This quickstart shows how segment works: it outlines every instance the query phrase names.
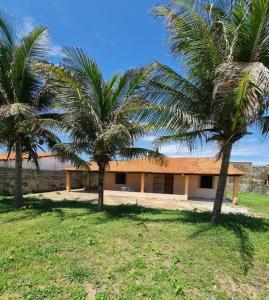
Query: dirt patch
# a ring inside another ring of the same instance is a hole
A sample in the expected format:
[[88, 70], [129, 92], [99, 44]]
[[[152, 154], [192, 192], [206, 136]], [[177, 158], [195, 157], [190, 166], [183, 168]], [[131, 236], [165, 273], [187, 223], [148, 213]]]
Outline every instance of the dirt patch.
[[[208, 211], [212, 211], [213, 205], [213, 201], [200, 199], [196, 200], [188, 200], [166, 199], [164, 194], [163, 199], [150, 197], [145, 196], [145, 198], [141, 197], [137, 198], [136, 196], [124, 196], [124, 192], [118, 191], [116, 196], [114, 191], [105, 191], [105, 196], [104, 203], [107, 205], [119, 205], [123, 204], [138, 205], [153, 208], [164, 209], [179, 210], [177, 209], [186, 210]], [[86, 192], [82, 190], [75, 190], [69, 193], [62, 191], [51, 192], [40, 194], [38, 194], [47, 199], [62, 201], [61, 200], [85, 201], [95, 202], [98, 197], [98, 194]], [[229, 201], [224, 201], [222, 208], [222, 213], [238, 213], [248, 215], [248, 209], [243, 207], [237, 206], [232, 206]]]
[[88, 300], [95, 300], [96, 295], [96, 291], [90, 283], [86, 283], [85, 287], [88, 295]]
[[265, 274], [260, 274], [260, 272], [255, 273], [250, 276], [248, 282], [244, 282], [236, 281], [230, 277], [229, 276], [225, 276], [218, 274], [218, 279], [222, 289], [229, 293], [231, 297], [243, 296], [245, 300], [246, 299], [258, 299], [261, 289], [267, 287], [269, 288], [268, 278], [269, 274], [269, 267], [268, 265], [264, 273]]

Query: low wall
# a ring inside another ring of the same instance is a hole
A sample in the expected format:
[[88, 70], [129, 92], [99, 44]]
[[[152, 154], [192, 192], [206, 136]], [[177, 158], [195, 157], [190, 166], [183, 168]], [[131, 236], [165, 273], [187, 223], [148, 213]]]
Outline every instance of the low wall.
[[[244, 176], [240, 176], [239, 183], [239, 191], [242, 192], [255, 192], [269, 195], [269, 181], [268, 183], [269, 175], [269, 166], [256, 166], [254, 165], [250, 162], [235, 162], [237, 163], [232, 163], [235, 167], [245, 173], [245, 175]], [[228, 179], [227, 186], [227, 190], [232, 192], [233, 188], [233, 176]]]
[[[64, 190], [66, 187], [66, 176], [64, 171], [40, 171], [39, 174], [34, 170], [27, 169], [23, 169], [23, 183], [22, 185], [24, 194], [31, 193], [47, 192], [51, 191]], [[0, 195], [12, 195], [14, 192], [14, 184], [15, 172], [14, 168], [0, 168]], [[83, 175], [79, 173], [73, 173], [72, 176], [72, 189], [81, 188], [84, 186], [83, 181]]]

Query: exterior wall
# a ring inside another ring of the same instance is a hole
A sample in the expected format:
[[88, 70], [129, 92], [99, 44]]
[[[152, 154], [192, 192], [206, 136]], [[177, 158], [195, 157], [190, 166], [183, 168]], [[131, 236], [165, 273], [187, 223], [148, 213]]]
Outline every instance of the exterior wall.
[[104, 184], [104, 188], [107, 190], [116, 190], [120, 191], [122, 187], [126, 187], [127, 186], [131, 188], [133, 192], [140, 192], [140, 187], [141, 175], [139, 174], [126, 173], [126, 183], [124, 184], [117, 184], [115, 183], [115, 179], [116, 173], [106, 173], [105, 176]]
[[[269, 166], [256, 166], [249, 162], [235, 162], [237, 163], [232, 163], [235, 167], [245, 173], [246, 175], [239, 177], [239, 192], [247, 192], [252, 191], [261, 193], [269, 195]], [[214, 182], [214, 189], [199, 189], [199, 176], [190, 175], [189, 190], [189, 196], [195, 198], [215, 198], [216, 187], [218, 178], [216, 175]], [[184, 176], [180, 175], [174, 175], [174, 194], [184, 195]], [[128, 183], [128, 174], [126, 185], [130, 186], [134, 191], [140, 191], [140, 174], [132, 174], [132, 176], [136, 176], [136, 179], [130, 180]], [[145, 174], [145, 192], [150, 194], [153, 190], [153, 174]], [[233, 192], [233, 187], [234, 177], [230, 176], [227, 181], [227, 191]], [[120, 190], [120, 185], [114, 185], [112, 189]], [[113, 178], [108, 181], [116, 182]], [[135, 181], [135, 183], [131, 182]]]
[[[117, 191], [121, 191], [121, 188], [127, 186], [131, 188], [133, 192], [140, 192], [140, 187], [141, 175], [136, 173], [126, 173], [126, 184], [115, 184], [115, 173], [105, 173], [105, 181], [104, 186], [105, 190]], [[216, 191], [218, 179], [218, 176], [214, 176], [213, 181], [213, 189], [206, 189], [200, 188], [200, 177], [202, 176], [196, 175], [190, 175], [189, 180], [189, 198], [208, 199], [214, 199]], [[174, 175], [174, 195], [184, 195], [184, 183], [185, 175]], [[154, 198], [153, 188], [153, 174], [145, 174], [145, 194], [152, 194]]]
[[152, 193], [153, 189], [153, 174], [145, 174], [145, 192], [150, 193]]
[[[23, 194], [31, 193], [35, 193], [52, 191], [63, 190], [66, 188], [66, 175], [64, 171], [41, 171], [38, 175], [35, 170], [27, 170], [23, 169]], [[14, 192], [14, 182], [15, 174], [13, 168], [0, 168], [0, 194], [5, 195], [12, 195]], [[78, 173], [72, 173], [72, 188], [83, 188], [83, 178], [82, 174]]]
[[212, 189], [208, 189], [200, 188], [200, 177], [202, 176], [196, 175], [190, 175], [189, 180], [189, 198], [211, 199], [212, 199], [216, 198], [215, 197], [218, 180], [218, 176], [214, 176], [213, 179], [213, 187]]
[[[236, 168], [244, 172], [245, 174], [244, 176], [240, 176], [239, 183], [239, 191], [242, 192], [256, 192], [269, 195], [269, 166], [256, 166], [254, 165], [250, 162], [235, 162], [237, 163], [232, 163]], [[228, 182], [227, 187], [228, 191], [232, 191], [233, 187], [233, 179], [231, 176], [228, 180]]]
[[[127, 186], [131, 188], [133, 192], [140, 192], [141, 184], [141, 175], [138, 173], [126, 173], [126, 184], [115, 184], [115, 173], [106, 173], [105, 176], [105, 181], [104, 186], [106, 190], [111, 190], [120, 191], [122, 187], [126, 187]], [[174, 194], [183, 195], [184, 193], [184, 176], [180, 175], [175, 175], [174, 178]], [[153, 193], [153, 174], [145, 174], [145, 193]]]
[[[235, 167], [239, 170], [245, 173], [247, 175], [241, 176], [239, 178], [239, 191], [242, 192], [247, 192], [251, 191], [252, 179], [252, 173], [253, 167], [251, 162], [238, 162], [236, 163], [232, 163], [234, 167]], [[232, 176], [228, 178], [227, 183], [227, 190], [231, 192], [232, 192], [233, 188], [234, 177]]]
[[176, 194], [183, 195], [184, 193], [184, 182], [185, 184], [184, 180], [185, 176], [181, 175], [174, 175], [174, 194]]
[[[53, 156], [49, 157], [43, 157], [39, 159], [39, 162], [40, 170], [59, 171], [61, 171], [68, 167], [72, 166], [73, 165], [69, 162], [61, 162], [56, 156]], [[14, 168], [15, 166], [15, 160], [10, 160], [6, 161], [0, 161], [0, 168]], [[27, 169], [34, 170], [36, 169], [35, 164], [32, 162], [27, 160], [23, 160], [23, 166], [22, 164], [23, 169]]]

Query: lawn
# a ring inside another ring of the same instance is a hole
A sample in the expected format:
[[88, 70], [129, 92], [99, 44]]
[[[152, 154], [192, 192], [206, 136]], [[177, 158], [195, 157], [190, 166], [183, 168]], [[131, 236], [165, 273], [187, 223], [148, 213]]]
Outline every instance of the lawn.
[[254, 211], [262, 214], [268, 218], [269, 218], [269, 196], [263, 195], [258, 195], [254, 193], [241, 193], [240, 195], [239, 193], [239, 198], [238, 200], [240, 205], [248, 207], [252, 210]]
[[[223, 217], [220, 225], [214, 226], [209, 223], [210, 215], [206, 213], [179, 211], [165, 211], [132, 206], [106, 207], [105, 213], [96, 213], [96, 206], [86, 203], [71, 201], [58, 202], [30, 199], [30, 209], [12, 212], [10, 199], [1, 198], [0, 206], [0, 299], [87, 299], [87, 295], [95, 295], [96, 299], [243, 299], [268, 299], [269, 291], [269, 219], [255, 218], [243, 216], [227, 215]], [[243, 194], [240, 198], [240, 203], [263, 212], [268, 211], [269, 197], [264, 197], [253, 194], [249, 195]], [[258, 199], [259, 205], [253, 204]]]

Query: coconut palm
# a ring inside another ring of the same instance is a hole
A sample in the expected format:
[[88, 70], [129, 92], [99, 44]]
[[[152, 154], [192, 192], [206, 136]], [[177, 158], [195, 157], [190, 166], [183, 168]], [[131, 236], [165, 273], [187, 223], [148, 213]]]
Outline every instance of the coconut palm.
[[142, 148], [134, 147], [134, 141], [139, 137], [143, 136], [146, 129], [145, 125], [140, 123], [135, 120], [136, 112], [144, 102], [140, 96], [141, 82], [145, 79], [146, 73], [146, 69], [135, 69], [129, 70], [122, 75], [116, 74], [109, 80], [104, 80], [103, 76], [98, 66], [83, 50], [71, 47], [64, 49], [64, 57], [63, 66], [55, 66], [45, 63], [39, 64], [39, 68], [46, 72], [51, 73], [54, 78], [54, 89], [58, 92], [57, 103], [57, 107], [63, 109], [62, 123], [63, 121], [65, 131], [69, 137], [70, 143], [63, 145], [59, 145], [58, 150], [61, 154], [63, 158], [72, 160], [76, 163], [81, 164], [81, 161], [77, 161], [76, 157], [86, 156], [89, 161], [97, 163], [99, 168], [98, 175], [98, 205], [100, 212], [103, 208], [104, 186], [104, 173], [109, 161], [121, 157], [130, 158], [147, 157], [161, 161], [164, 159], [158, 152]]
[[22, 194], [22, 154], [25, 153], [29, 154], [29, 160], [33, 160], [38, 168], [38, 161], [37, 150], [45, 144], [49, 146], [59, 142], [58, 138], [50, 131], [43, 126], [39, 121], [41, 117], [48, 120], [52, 116], [48, 112], [51, 101], [51, 93], [47, 90], [46, 79], [33, 71], [33, 66], [36, 60], [45, 58], [48, 52], [48, 40], [47, 29], [43, 27], [37, 27], [22, 39], [16, 31], [15, 26], [10, 17], [5, 12], [0, 12], [0, 146], [6, 149], [9, 155], [12, 150], [16, 154], [15, 163], [14, 206], [17, 208], [23, 206], [24, 202]]
[[149, 110], [148, 119], [158, 124], [157, 130], [164, 129], [166, 134], [159, 139], [157, 143], [176, 142], [186, 142], [192, 150], [198, 141], [215, 142], [219, 147], [218, 158], [222, 159], [220, 174], [213, 211], [212, 222], [218, 222], [224, 195], [229, 163], [233, 145], [243, 137], [249, 133], [249, 128], [260, 120], [267, 108], [269, 73], [268, 69], [269, 61], [269, 0], [234, 0], [190, 1], [176, 0], [169, 5], [156, 7], [155, 13], [164, 19], [169, 36], [169, 43], [172, 54], [180, 57], [184, 64], [186, 75], [182, 76], [167, 66], [157, 63], [150, 66], [151, 72], [146, 96], [157, 104], [158, 109]]

